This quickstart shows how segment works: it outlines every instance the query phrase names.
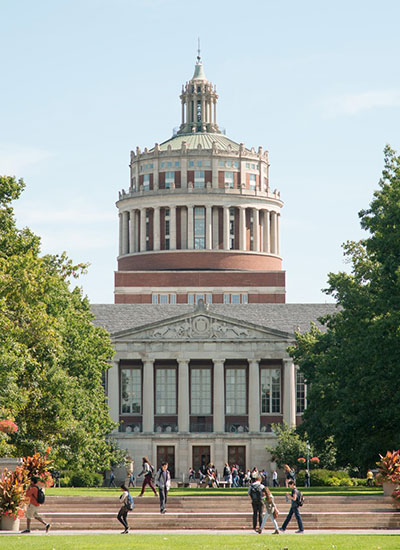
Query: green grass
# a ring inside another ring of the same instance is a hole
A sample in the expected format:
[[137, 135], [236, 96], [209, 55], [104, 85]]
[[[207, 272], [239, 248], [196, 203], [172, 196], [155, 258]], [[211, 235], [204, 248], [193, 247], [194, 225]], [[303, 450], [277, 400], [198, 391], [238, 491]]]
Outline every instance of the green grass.
[[112, 534], [108, 535], [72, 535], [36, 536], [22, 535], [0, 536], [0, 548], [10, 550], [110, 550], [170, 550], [174, 549], [207, 550], [359, 550], [398, 550], [400, 543], [400, 535], [281, 535], [280, 536], [264, 535], [260, 536], [254, 535], [148, 535], [132, 534], [125, 536]]
[[[306, 495], [320, 495], [324, 496], [335, 495], [339, 496], [348, 495], [356, 496], [359, 495], [383, 495], [382, 487], [321, 487], [299, 488]], [[62, 496], [81, 496], [104, 497], [114, 497], [122, 491], [118, 488], [113, 488], [103, 487], [101, 488], [53, 488], [45, 490], [47, 495]], [[242, 496], [246, 496], [249, 488], [230, 488], [232, 489], [203, 488], [199, 489], [195, 488], [174, 488], [170, 490], [170, 496], [225, 496], [229, 495]], [[287, 492], [286, 487], [272, 488], [273, 495], [281, 495]], [[140, 487], [136, 487], [130, 490], [134, 497], [138, 495], [140, 491]], [[145, 496], [149, 497], [153, 495], [152, 491], [146, 488]]]

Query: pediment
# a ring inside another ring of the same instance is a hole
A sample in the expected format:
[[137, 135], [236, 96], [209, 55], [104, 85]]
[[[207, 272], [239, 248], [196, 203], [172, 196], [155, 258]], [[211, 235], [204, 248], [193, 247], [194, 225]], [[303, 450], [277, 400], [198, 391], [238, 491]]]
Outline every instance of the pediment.
[[114, 341], [171, 341], [260, 341], [286, 341], [293, 338], [291, 334], [274, 329], [260, 326], [228, 317], [210, 313], [206, 310], [200, 310], [192, 313], [142, 326], [112, 334]]

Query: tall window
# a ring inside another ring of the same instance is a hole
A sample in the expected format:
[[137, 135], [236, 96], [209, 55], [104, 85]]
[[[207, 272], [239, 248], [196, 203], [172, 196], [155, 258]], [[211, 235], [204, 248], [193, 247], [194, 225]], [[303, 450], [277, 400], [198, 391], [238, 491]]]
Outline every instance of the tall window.
[[201, 294], [197, 294], [189, 293], [188, 296], [188, 304], [198, 304], [200, 299], [202, 299], [205, 303], [210, 304], [212, 303], [212, 295], [211, 293]]
[[190, 410], [192, 415], [210, 415], [212, 410], [211, 407], [211, 368], [191, 367], [190, 372], [190, 387], [191, 403]]
[[175, 183], [175, 172], [173, 171], [167, 171], [165, 174], [165, 187], [166, 189], [170, 189]]
[[194, 249], [205, 249], [205, 207], [194, 207]]
[[303, 413], [306, 407], [306, 386], [303, 374], [298, 370], [296, 370], [296, 412], [299, 414]]
[[247, 304], [248, 302], [248, 294], [244, 293], [239, 294], [233, 293], [232, 294], [228, 293], [224, 293], [223, 298], [223, 303], [226, 304]]
[[194, 175], [194, 187], [196, 188], [200, 188], [204, 187], [205, 183], [205, 171], [203, 170], [195, 170]]
[[235, 208], [230, 208], [229, 213], [229, 230], [230, 248], [231, 250], [235, 249]]
[[147, 251], [150, 250], [150, 223], [149, 210], [146, 209], [146, 249]]
[[121, 414], [141, 414], [141, 408], [142, 379], [141, 368], [137, 367], [138, 368], [121, 369]]
[[170, 249], [170, 209], [166, 207], [165, 212], [165, 224], [164, 228], [165, 232], [165, 249], [168, 250]]
[[176, 304], [176, 294], [153, 294], [152, 297], [152, 304]]
[[227, 368], [226, 371], [225, 387], [226, 397], [226, 415], [242, 415], [247, 414], [246, 401], [247, 390], [246, 377], [246, 368], [242, 367], [235, 368]]
[[249, 177], [249, 187], [251, 190], [255, 190], [256, 188], [256, 175], [254, 174], [250, 174]]
[[143, 189], [145, 190], [149, 190], [150, 188], [150, 174], [145, 174], [143, 177]]
[[274, 413], [281, 413], [281, 369], [261, 368], [261, 412], [269, 414]]
[[156, 409], [156, 414], [170, 414], [175, 415], [177, 411], [176, 394], [176, 368], [156, 368], [156, 397], [155, 401]]
[[229, 188], [233, 188], [234, 186], [234, 173], [230, 171], [225, 171], [224, 174], [224, 179], [225, 187]]

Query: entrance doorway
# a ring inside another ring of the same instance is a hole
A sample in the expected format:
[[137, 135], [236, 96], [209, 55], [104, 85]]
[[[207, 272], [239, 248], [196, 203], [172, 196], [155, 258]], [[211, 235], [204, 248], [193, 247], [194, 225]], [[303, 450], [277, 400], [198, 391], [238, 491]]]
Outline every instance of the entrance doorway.
[[168, 468], [171, 474], [171, 478], [175, 478], [175, 446], [157, 446], [157, 471], [161, 466], [162, 462], [168, 462]]
[[201, 469], [203, 473], [205, 473], [205, 469], [210, 462], [210, 446], [192, 446], [192, 466], [197, 475], [198, 470]]
[[238, 464], [241, 470], [244, 471], [246, 470], [246, 446], [228, 446], [228, 461], [229, 465]]

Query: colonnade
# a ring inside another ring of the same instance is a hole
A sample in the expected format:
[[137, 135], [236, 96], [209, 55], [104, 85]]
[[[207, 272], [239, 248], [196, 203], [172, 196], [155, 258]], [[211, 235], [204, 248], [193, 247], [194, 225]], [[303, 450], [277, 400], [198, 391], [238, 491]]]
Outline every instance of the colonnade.
[[[178, 372], [178, 432], [189, 433], [190, 419], [190, 407], [189, 368], [190, 358], [177, 358]], [[225, 432], [225, 399], [224, 377], [225, 359], [213, 359], [213, 431], [219, 433]], [[248, 360], [249, 373], [248, 384], [248, 420], [249, 432], [260, 432], [260, 425], [261, 406], [260, 399], [260, 360]], [[154, 400], [154, 375], [155, 359], [143, 359], [143, 399], [142, 422], [143, 432], [148, 433], [154, 432], [155, 405]], [[291, 359], [284, 359], [282, 363], [283, 391], [283, 404], [282, 408], [283, 420], [291, 426], [296, 426], [296, 367]], [[119, 361], [115, 360], [108, 374], [108, 393], [112, 419], [118, 423], [120, 418], [119, 413]]]
[[[274, 210], [262, 208], [239, 206], [232, 207], [240, 212], [231, 221], [231, 206], [215, 207], [208, 205], [204, 207], [204, 250], [220, 250], [220, 234], [219, 209], [222, 208], [222, 250], [229, 250], [250, 251], [280, 255], [280, 230], [279, 226], [280, 214]], [[156, 206], [150, 209], [145, 208], [126, 210], [120, 213], [119, 246], [119, 256], [123, 255], [142, 252], [149, 250], [146, 238], [150, 233], [152, 237], [152, 251], [158, 251], [165, 248], [161, 242], [161, 234], [165, 235], [165, 231], [161, 231], [161, 208], [168, 208], [169, 212], [169, 245], [168, 250], [177, 250], [177, 208], [180, 213], [180, 249], [191, 250], [195, 248], [195, 230], [194, 209], [200, 207], [196, 205], [189, 205], [184, 207], [171, 206], [165, 207]], [[252, 216], [252, 228], [247, 222], [247, 210]], [[145, 226], [151, 222], [145, 218], [152, 211], [152, 227]], [[232, 236], [235, 240], [238, 234], [238, 240], [232, 249], [231, 245]], [[248, 230], [252, 238], [252, 242], [249, 247]]]

